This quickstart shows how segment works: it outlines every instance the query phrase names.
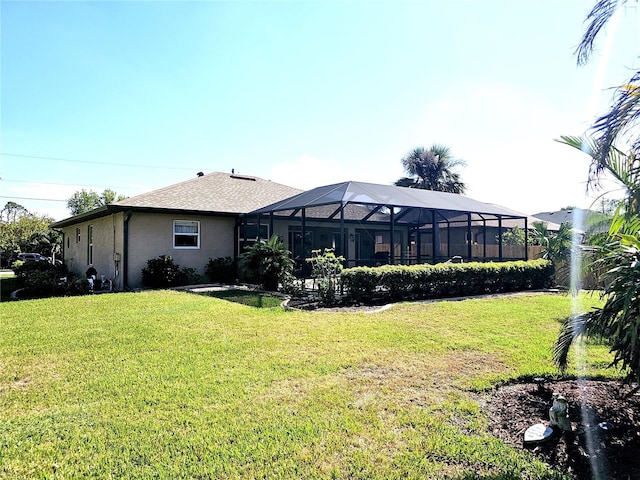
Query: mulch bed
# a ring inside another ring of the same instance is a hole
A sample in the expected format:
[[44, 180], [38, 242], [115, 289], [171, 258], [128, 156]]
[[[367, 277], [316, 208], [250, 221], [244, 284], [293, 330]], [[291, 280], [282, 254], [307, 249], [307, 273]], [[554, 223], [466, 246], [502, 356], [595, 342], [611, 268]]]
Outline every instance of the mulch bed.
[[[531, 383], [513, 384], [497, 388], [484, 398], [490, 421], [489, 430], [497, 437], [516, 448], [525, 449], [556, 470], [570, 473], [579, 479], [595, 478], [600, 480], [619, 479], [640, 479], [640, 394], [629, 385], [616, 381], [578, 380], [566, 380], [541, 384]], [[553, 392], [561, 392], [569, 402], [569, 415], [574, 431], [563, 434], [557, 432], [552, 439], [545, 443], [524, 446], [523, 438], [525, 430], [536, 423], [549, 424], [548, 412], [551, 405]], [[608, 431], [598, 425], [606, 421], [614, 427]]]

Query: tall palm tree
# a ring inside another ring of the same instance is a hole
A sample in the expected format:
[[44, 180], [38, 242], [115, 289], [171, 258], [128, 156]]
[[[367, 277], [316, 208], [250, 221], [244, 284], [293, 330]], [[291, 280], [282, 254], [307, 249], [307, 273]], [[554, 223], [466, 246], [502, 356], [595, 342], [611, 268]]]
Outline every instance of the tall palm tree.
[[453, 158], [449, 148], [445, 146], [435, 144], [428, 150], [423, 147], [416, 148], [402, 158], [402, 164], [408, 177], [403, 177], [396, 181], [394, 185], [401, 186], [461, 194], [465, 192], [466, 186], [461, 180], [459, 174], [453, 171], [456, 167], [465, 165], [465, 161]]

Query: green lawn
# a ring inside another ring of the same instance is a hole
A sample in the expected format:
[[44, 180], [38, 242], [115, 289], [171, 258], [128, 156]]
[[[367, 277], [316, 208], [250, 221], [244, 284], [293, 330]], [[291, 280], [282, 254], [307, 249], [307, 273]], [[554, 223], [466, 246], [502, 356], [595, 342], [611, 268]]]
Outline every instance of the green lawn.
[[[0, 307], [0, 478], [218, 478], [374, 478], [531, 479], [564, 478], [562, 472], [552, 472], [530, 455], [505, 445], [488, 434], [486, 417], [472, 392], [520, 376], [556, 374], [549, 355], [561, 318], [570, 312], [570, 297], [548, 294], [448, 302], [403, 304], [376, 314], [288, 312], [280, 308], [256, 308], [212, 297], [172, 291], [156, 291], [2, 303]], [[604, 346], [590, 345], [588, 351], [591, 375], [601, 375], [609, 357]], [[596, 297], [584, 297], [585, 304], [596, 303]]]

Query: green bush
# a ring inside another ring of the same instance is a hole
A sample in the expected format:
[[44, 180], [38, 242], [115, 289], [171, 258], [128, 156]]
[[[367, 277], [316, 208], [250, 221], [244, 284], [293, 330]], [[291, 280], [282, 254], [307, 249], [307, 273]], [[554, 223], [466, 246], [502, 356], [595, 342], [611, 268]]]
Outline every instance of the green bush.
[[267, 290], [272, 291], [276, 291], [279, 283], [293, 273], [293, 262], [290, 256], [290, 252], [286, 248], [284, 244], [277, 235], [273, 235], [267, 243], [259, 239], [240, 256], [239, 265], [241, 272], [247, 280], [255, 282], [261, 285]]
[[229, 256], [225, 257], [220, 257], [214, 259], [210, 258], [205, 268], [205, 273], [210, 281], [219, 283], [234, 284], [236, 283], [237, 275], [237, 263]]
[[58, 296], [63, 296], [82, 295], [90, 292], [90, 283], [85, 279], [75, 279], [68, 272], [65, 265], [57, 266], [47, 262], [25, 262], [19, 261], [14, 264], [13, 270], [16, 276], [16, 289], [22, 289], [18, 296], [20, 298], [42, 298]]
[[146, 286], [152, 288], [162, 288], [199, 283], [200, 277], [193, 268], [181, 268], [176, 264], [171, 256], [162, 255], [157, 258], [147, 260], [147, 266], [142, 269], [142, 283]]
[[321, 251], [320, 249], [311, 251], [312, 256], [305, 261], [312, 265], [312, 277], [316, 279], [320, 302], [325, 305], [333, 305], [336, 301], [337, 287], [339, 286], [340, 274], [343, 269], [344, 256], [335, 256], [334, 249], [329, 248]]
[[341, 281], [351, 299], [358, 301], [370, 301], [376, 298], [395, 300], [429, 298], [441, 298], [546, 288], [550, 286], [553, 273], [553, 263], [545, 260], [532, 260], [495, 263], [471, 263], [404, 266], [388, 265], [380, 267], [357, 267], [345, 270], [341, 273]]

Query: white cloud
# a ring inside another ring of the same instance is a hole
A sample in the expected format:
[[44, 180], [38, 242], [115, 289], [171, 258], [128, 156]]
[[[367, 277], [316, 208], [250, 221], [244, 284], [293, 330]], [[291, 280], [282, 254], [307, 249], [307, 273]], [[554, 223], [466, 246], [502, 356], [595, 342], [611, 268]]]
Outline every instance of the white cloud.
[[585, 127], [579, 120], [581, 111], [570, 115], [553, 105], [527, 91], [520, 91], [495, 83], [462, 88], [453, 88], [442, 95], [438, 101], [424, 108], [424, 118], [419, 124], [415, 133], [449, 146], [456, 157], [466, 160], [467, 164], [461, 171], [462, 178], [468, 186], [467, 194], [478, 200], [500, 204], [527, 213], [558, 209], [568, 205], [589, 206], [584, 194], [589, 159], [584, 155], [554, 141], [558, 136], [581, 134]]

